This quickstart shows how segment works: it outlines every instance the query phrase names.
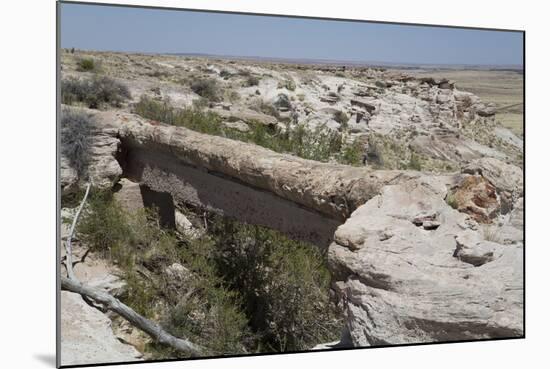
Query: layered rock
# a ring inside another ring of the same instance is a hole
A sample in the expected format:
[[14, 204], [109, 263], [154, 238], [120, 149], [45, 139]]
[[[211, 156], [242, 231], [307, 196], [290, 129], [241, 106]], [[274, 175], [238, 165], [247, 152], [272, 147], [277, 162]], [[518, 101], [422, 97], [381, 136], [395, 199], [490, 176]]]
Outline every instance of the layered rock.
[[329, 261], [335, 279], [334, 286], [340, 294], [347, 314], [347, 325], [353, 346], [361, 346], [461, 340], [504, 337], [518, 337], [523, 335], [523, 255], [522, 238], [507, 245], [484, 239], [483, 229], [469, 216], [454, 209], [445, 202], [448, 178], [423, 177], [383, 188], [381, 193], [356, 210], [346, 222], [336, 230], [334, 243], [329, 247]]
[[131, 114], [118, 113], [114, 122], [120, 127], [119, 134], [126, 150], [143, 150], [153, 157], [153, 153], [162, 154], [174, 162], [197, 168], [217, 175], [231, 178], [252, 187], [273, 193], [282, 198], [339, 220], [345, 220], [353, 210], [376, 194], [381, 186], [393, 180], [399, 180], [415, 174], [398, 171], [375, 171], [371, 169], [324, 163], [298, 158], [290, 155], [277, 153], [261, 147], [220, 137], [203, 134], [181, 127], [170, 126], [149, 121]]

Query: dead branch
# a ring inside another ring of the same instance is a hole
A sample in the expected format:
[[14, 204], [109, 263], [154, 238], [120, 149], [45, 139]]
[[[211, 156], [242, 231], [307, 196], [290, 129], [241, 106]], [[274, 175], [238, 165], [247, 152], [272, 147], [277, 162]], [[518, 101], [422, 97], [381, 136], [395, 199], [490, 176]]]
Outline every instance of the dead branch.
[[74, 274], [73, 268], [72, 251], [72, 240], [77, 222], [78, 222], [79, 217], [87, 199], [91, 186], [91, 182], [89, 182], [86, 188], [85, 194], [73, 219], [68, 237], [65, 243], [66, 255], [66, 260], [65, 265], [67, 270], [67, 274], [69, 278], [73, 280], [78, 280]]
[[161, 326], [154, 322], [145, 318], [123, 303], [109, 294], [101, 290], [84, 285], [77, 281], [65, 277], [61, 277], [61, 286], [62, 290], [73, 292], [89, 298], [97, 303], [102, 304], [105, 308], [118, 314], [124, 318], [134, 326], [142, 330], [157, 342], [167, 345], [177, 350], [188, 354], [192, 356], [198, 356], [203, 350], [201, 347], [185, 339], [178, 338], [173, 336], [164, 330]]

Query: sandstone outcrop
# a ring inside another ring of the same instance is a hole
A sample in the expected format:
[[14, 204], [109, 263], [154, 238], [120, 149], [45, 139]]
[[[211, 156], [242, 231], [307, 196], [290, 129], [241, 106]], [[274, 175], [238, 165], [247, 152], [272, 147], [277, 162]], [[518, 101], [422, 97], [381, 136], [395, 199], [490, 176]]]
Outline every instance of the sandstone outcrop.
[[[454, 209], [445, 202], [447, 187], [445, 178], [423, 177], [383, 188], [381, 193], [356, 210], [336, 232], [334, 242], [329, 248], [329, 260], [335, 280], [334, 285], [344, 301], [347, 317], [347, 327], [354, 346], [362, 346], [476, 339], [481, 338], [518, 337], [523, 335], [523, 241], [505, 244], [485, 240], [481, 227], [467, 215]], [[426, 221], [438, 223], [437, 227], [424, 227]]]
[[166, 154], [176, 162], [232, 178], [249, 186], [268, 191], [285, 199], [339, 220], [344, 220], [356, 208], [375, 195], [382, 185], [412, 175], [401, 171], [375, 171], [371, 169], [324, 163], [303, 159], [290, 155], [277, 153], [253, 144], [244, 143], [224, 138], [202, 134], [185, 128], [153, 123], [134, 115], [119, 112], [114, 121], [120, 127], [119, 134], [125, 148], [147, 150], [152, 157], [156, 153]]

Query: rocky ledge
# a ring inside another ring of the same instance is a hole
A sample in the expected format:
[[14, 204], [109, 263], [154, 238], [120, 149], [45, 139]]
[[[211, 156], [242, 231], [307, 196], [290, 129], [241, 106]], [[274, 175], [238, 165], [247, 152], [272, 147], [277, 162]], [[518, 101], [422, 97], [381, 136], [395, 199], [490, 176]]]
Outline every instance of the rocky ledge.
[[[467, 174], [445, 177], [425, 176], [394, 185], [385, 186], [379, 194], [357, 209], [336, 232], [334, 241], [329, 248], [329, 261], [333, 272], [334, 286], [340, 295], [347, 315], [347, 331], [354, 346], [361, 346], [466, 340], [483, 338], [518, 337], [523, 335], [523, 197], [518, 198], [509, 213], [498, 197], [490, 206], [497, 206], [499, 211], [490, 224], [480, 225], [470, 214], [455, 209], [445, 201], [451, 187], [480, 176]], [[506, 183], [494, 181], [498, 193], [505, 191]]]

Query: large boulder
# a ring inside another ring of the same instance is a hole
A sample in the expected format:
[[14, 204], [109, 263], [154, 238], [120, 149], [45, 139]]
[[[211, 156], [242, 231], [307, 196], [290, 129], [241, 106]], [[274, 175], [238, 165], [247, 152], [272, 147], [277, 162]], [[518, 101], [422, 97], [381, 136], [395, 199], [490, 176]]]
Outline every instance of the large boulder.
[[356, 210], [348, 220], [338, 228], [328, 253], [330, 267], [334, 277], [334, 286], [340, 296], [346, 311], [347, 327], [353, 346], [362, 346], [512, 337], [523, 336], [523, 249], [521, 243], [506, 245], [484, 239], [482, 228], [466, 214], [458, 212], [445, 202], [446, 186], [443, 180], [426, 177], [384, 187], [381, 193]]
[[485, 157], [471, 162], [462, 169], [464, 173], [481, 175], [489, 181], [496, 189], [501, 205], [500, 209], [502, 214], [508, 214], [513, 208], [518, 199], [523, 197], [524, 188], [523, 177], [523, 170], [515, 165], [509, 164], [495, 158]]
[[491, 157], [487, 157], [474, 160], [464, 167], [463, 172], [471, 174], [480, 174], [491, 182], [496, 187], [499, 192], [504, 191], [516, 195], [518, 198], [523, 196], [523, 173], [522, 169], [516, 166]]
[[460, 183], [448, 196], [452, 198], [453, 206], [460, 211], [468, 214], [479, 223], [491, 223], [494, 218], [499, 214], [500, 206], [500, 202], [496, 192], [496, 188], [486, 179], [479, 175], [467, 175]]

